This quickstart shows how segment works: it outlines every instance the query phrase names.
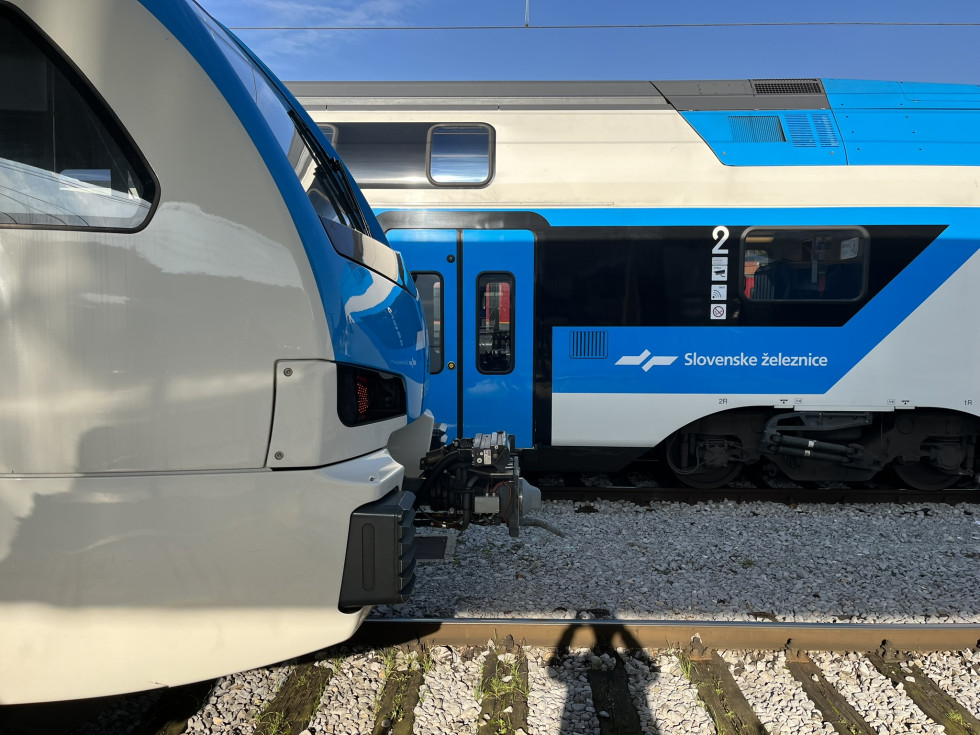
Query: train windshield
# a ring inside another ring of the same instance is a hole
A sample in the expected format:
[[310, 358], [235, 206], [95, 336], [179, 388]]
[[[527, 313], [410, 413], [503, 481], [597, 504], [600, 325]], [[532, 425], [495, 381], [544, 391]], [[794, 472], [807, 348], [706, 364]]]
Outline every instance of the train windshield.
[[73, 66], [36, 30], [6, 7], [0, 4], [0, 225], [32, 226], [62, 228], [136, 229], [143, 225], [155, 201], [157, 186], [148, 166], [121, 125]]
[[339, 253], [404, 286], [405, 282], [404, 270], [396, 253], [372, 238], [369, 225], [360, 206], [352, 184], [340, 161], [326, 152], [302, 118], [263, 69], [228, 31], [197, 5], [192, 5], [210, 31], [217, 45], [253, 98], [259, 110], [291, 164], [332, 243]]

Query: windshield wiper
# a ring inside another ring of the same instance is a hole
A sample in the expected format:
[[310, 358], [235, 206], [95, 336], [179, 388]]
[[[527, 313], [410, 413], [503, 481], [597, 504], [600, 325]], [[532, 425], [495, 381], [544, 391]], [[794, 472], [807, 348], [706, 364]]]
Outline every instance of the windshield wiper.
[[295, 110], [289, 110], [288, 114], [293, 121], [297, 131], [317, 166], [318, 170], [324, 171], [328, 181], [347, 209], [358, 220], [354, 223], [354, 228], [370, 236], [370, 229], [352, 185], [341, 161], [328, 155], [322, 149], [299, 115]]

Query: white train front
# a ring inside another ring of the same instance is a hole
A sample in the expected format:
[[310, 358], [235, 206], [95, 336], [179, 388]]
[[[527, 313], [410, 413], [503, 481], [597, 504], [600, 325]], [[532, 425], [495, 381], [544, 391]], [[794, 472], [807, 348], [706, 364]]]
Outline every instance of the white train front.
[[463, 435], [504, 423], [516, 436], [526, 468], [615, 468], [641, 455], [659, 457], [687, 484], [712, 488], [732, 479], [745, 464], [767, 462], [797, 481], [863, 481], [890, 467], [910, 486], [934, 490], [974, 475], [980, 421], [980, 346], [973, 333], [980, 273], [980, 86], [817, 79], [759, 79], [697, 82], [572, 82], [292, 83], [290, 87], [347, 161], [395, 247], [417, 279], [433, 330], [431, 408]]
[[421, 412], [427, 370], [425, 329], [416, 291], [342, 164], [279, 82], [197, 6], [172, 0], [0, 1], [0, 584], [0, 703], [70, 699], [184, 683], [274, 662], [350, 636], [372, 604], [402, 599], [414, 579], [412, 495], [402, 491], [405, 464], [415, 469], [431, 438], [432, 419]]

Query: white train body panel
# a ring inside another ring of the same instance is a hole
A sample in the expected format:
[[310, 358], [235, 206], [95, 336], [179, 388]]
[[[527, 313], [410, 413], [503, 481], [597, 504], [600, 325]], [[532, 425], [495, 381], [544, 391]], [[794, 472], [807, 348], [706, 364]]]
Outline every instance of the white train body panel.
[[317, 123], [395, 122], [492, 124], [495, 136], [494, 176], [489, 184], [477, 189], [423, 188], [374, 188], [364, 185], [374, 209], [415, 208], [427, 209], [485, 207], [506, 209], [593, 208], [635, 208], [890, 207], [976, 207], [979, 172], [973, 167], [935, 166], [856, 166], [726, 167], [678, 112], [672, 110], [530, 111], [453, 109], [449, 104], [430, 111], [319, 109], [316, 97], [302, 97], [300, 83], [292, 84], [300, 99]]
[[[20, 514], [4, 524], [3, 539], [14, 539], [0, 547], [4, 569], [4, 601], [0, 615], [0, 643], [4, 651], [2, 689], [5, 702], [31, 701], [58, 693], [58, 698], [80, 698], [205, 680], [322, 647], [327, 639], [345, 640], [357, 629], [368, 608], [345, 614], [337, 610], [349, 518], [355, 508], [398, 487], [403, 469], [384, 451], [361, 460], [298, 473], [246, 472], [213, 473], [205, 481], [195, 472], [112, 477], [21, 478], [16, 484], [5, 481], [0, 501]], [[112, 534], [94, 539], [91, 527], [111, 528]], [[43, 590], [37, 588], [36, 579], [49, 581]]]

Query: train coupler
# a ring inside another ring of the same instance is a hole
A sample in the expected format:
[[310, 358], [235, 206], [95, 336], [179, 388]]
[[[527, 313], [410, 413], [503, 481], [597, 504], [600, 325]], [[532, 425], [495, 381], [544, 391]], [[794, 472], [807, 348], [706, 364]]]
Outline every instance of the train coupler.
[[522, 526], [538, 526], [562, 535], [557, 530], [545, 523], [529, 517], [526, 513], [541, 509], [541, 491], [520, 476], [519, 452], [515, 451], [512, 437], [502, 431], [489, 434], [478, 434], [471, 439], [457, 439], [447, 444], [437, 444], [421, 461], [421, 477], [412, 484], [420, 504], [429, 506], [430, 512], [418, 514], [420, 520], [437, 520], [450, 527], [464, 528], [472, 522], [487, 524], [506, 524], [512, 537], [518, 537]]

